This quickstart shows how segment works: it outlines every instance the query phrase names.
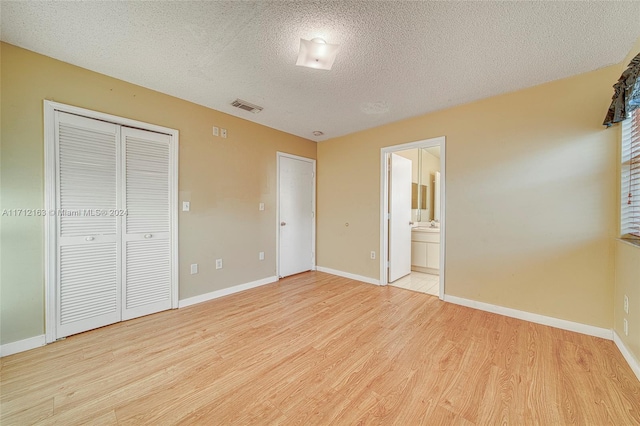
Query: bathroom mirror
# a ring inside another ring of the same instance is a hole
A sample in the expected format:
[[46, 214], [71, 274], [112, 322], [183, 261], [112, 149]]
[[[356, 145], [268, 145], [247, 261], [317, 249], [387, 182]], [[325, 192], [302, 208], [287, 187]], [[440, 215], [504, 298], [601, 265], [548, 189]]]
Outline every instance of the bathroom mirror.
[[416, 223], [423, 222], [428, 222], [434, 220], [439, 220], [439, 215], [435, 211], [436, 204], [434, 198], [435, 193], [434, 188], [434, 184], [436, 173], [440, 171], [440, 147], [418, 148], [397, 152], [395, 153], [412, 160], [412, 221]]
[[428, 189], [427, 185], [420, 184], [416, 183], [412, 183], [412, 210], [427, 210], [427, 193]]

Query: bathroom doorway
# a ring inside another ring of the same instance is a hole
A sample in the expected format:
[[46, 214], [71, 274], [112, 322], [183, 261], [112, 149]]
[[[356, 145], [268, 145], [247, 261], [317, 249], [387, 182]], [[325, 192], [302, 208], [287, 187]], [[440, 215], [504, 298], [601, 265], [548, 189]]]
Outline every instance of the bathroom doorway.
[[[382, 285], [388, 284], [433, 295], [443, 299], [444, 289], [445, 202], [445, 137], [436, 138], [381, 148], [381, 243], [380, 280]], [[392, 157], [411, 162], [411, 183], [405, 183], [406, 178], [394, 171], [392, 164]], [[411, 190], [410, 214], [404, 210], [408, 204], [394, 189], [400, 177], [403, 185], [410, 185]], [[406, 270], [405, 264], [410, 262], [410, 270]], [[401, 274], [396, 273], [399, 269], [404, 270]]]

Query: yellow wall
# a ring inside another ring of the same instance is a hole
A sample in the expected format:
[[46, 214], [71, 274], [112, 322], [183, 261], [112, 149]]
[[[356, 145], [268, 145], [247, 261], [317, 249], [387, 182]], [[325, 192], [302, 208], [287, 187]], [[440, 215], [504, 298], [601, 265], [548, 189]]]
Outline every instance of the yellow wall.
[[[179, 230], [180, 300], [189, 297], [275, 275], [276, 217], [276, 150], [312, 158], [316, 158], [316, 143], [182, 100], [74, 66], [3, 43], [1, 47], [1, 120], [2, 124], [1, 209], [28, 208], [43, 208], [43, 100], [47, 99], [177, 129], [180, 133], [179, 166], [179, 199], [191, 201], [191, 213], [179, 212]], [[37, 218], [2, 217], [0, 305], [0, 344], [44, 334], [43, 221]], [[228, 139], [212, 137], [212, 125], [228, 129]], [[190, 263], [199, 263], [199, 275], [189, 275]], [[215, 258], [224, 258], [224, 269], [216, 271], [214, 265]], [[258, 251], [265, 251], [266, 261], [258, 261]], [[257, 209], [261, 201], [267, 206], [263, 213]]]
[[[615, 314], [614, 329], [631, 353], [640, 361], [640, 245], [635, 246], [630, 243], [621, 241], [616, 241], [616, 272], [614, 301], [615, 305]], [[625, 294], [629, 300], [629, 314], [625, 313], [623, 307], [623, 302]], [[629, 335], [624, 335], [623, 320], [627, 318]]]
[[372, 278], [379, 278], [379, 261], [368, 258], [371, 250], [379, 251], [380, 203], [380, 151], [382, 147], [442, 136], [446, 136], [446, 294], [610, 329], [613, 323], [613, 292], [614, 240], [616, 233], [617, 132], [601, 125], [612, 95], [612, 84], [618, 79], [620, 66], [612, 66], [600, 70], [402, 121], [322, 142], [318, 145], [318, 265]]

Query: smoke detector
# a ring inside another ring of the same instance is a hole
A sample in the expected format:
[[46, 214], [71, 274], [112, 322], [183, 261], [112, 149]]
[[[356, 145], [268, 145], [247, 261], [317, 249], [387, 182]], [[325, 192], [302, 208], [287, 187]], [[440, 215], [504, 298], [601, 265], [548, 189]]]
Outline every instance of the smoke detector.
[[313, 131], [313, 133], [312, 131], [313, 135], [319, 137], [317, 136], [321, 136], [325, 134], [321, 131]]
[[232, 106], [238, 108], [242, 109], [249, 112], [256, 114], [262, 111], [263, 109], [264, 108], [256, 105], [240, 99], [237, 99], [231, 103]]

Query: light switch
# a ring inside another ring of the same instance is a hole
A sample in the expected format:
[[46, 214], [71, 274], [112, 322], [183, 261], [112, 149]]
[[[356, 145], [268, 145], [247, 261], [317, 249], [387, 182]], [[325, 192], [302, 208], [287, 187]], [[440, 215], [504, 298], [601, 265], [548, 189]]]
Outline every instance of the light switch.
[[259, 260], [263, 261], [265, 257], [264, 256], [264, 252], [259, 252]]
[[197, 274], [198, 272], [198, 264], [191, 264], [190, 269], [191, 274]]
[[219, 128], [215, 126], [213, 128], [213, 136], [219, 136]]
[[265, 209], [265, 204], [263, 203], [259, 203], [259, 209], [260, 211], [264, 211]]
[[182, 210], [186, 212], [190, 211], [190, 202], [187, 201], [183, 201], [182, 206]]

